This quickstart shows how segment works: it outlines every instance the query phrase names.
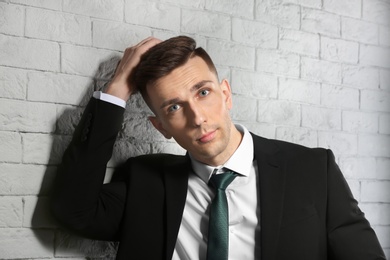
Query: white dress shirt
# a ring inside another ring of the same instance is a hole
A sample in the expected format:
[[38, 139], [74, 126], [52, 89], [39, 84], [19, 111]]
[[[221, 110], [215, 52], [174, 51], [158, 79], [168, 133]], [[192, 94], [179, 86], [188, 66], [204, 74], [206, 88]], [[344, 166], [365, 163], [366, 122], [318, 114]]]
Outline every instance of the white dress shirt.
[[256, 247], [255, 238], [260, 229], [257, 189], [257, 166], [254, 160], [254, 150], [252, 137], [246, 128], [240, 125], [236, 125], [237, 129], [244, 134], [243, 139], [239, 147], [231, 157], [225, 164], [218, 167], [212, 167], [201, 163], [197, 161], [190, 156], [194, 172], [190, 174], [188, 185], [187, 197], [177, 241], [172, 259], [176, 260], [197, 259], [206, 259], [209, 211], [209, 207], [214, 196], [214, 190], [207, 184], [212, 174], [223, 173], [227, 169], [239, 173], [239, 174], [227, 188], [226, 191], [229, 209], [229, 259], [241, 260], [246, 259], [255, 259], [255, 251], [260, 249]]
[[[226, 191], [229, 209], [229, 259], [236, 260], [255, 259], [255, 255], [258, 255], [260, 249], [256, 247], [260, 243], [255, 243], [260, 230], [260, 226], [257, 187], [257, 177], [257, 165], [254, 159], [254, 149], [252, 137], [248, 130], [243, 125], [236, 125], [236, 128], [243, 134], [243, 138], [238, 148], [235, 152], [225, 164], [217, 167], [212, 167], [204, 164], [197, 161], [190, 155], [193, 171], [189, 176], [187, 196], [186, 202], [173, 256], [172, 260], [185, 260], [206, 259], [209, 211], [209, 207], [214, 196], [214, 191], [208, 184], [211, 175], [222, 173], [228, 169], [233, 171], [239, 174], [227, 188]], [[92, 95], [96, 98], [124, 107], [126, 106], [126, 102], [120, 99], [104, 93], [97, 91]]]

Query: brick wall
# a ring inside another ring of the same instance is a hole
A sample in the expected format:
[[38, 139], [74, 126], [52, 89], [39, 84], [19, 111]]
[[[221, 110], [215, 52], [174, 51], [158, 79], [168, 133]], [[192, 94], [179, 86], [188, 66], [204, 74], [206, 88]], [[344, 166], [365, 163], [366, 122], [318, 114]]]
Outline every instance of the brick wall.
[[[244, 124], [255, 133], [268, 137], [291, 141], [312, 147], [318, 146], [330, 148], [335, 152], [338, 162], [363, 210], [375, 229], [388, 257], [390, 256], [390, 2], [386, 0], [190, 0], [110, 0], [102, 1], [84, 0], [0, 0], [0, 259], [108, 258], [115, 253], [115, 244], [86, 240], [61, 231], [47, 212], [47, 202], [53, 176], [62, 154], [93, 90], [101, 89], [110, 77], [123, 49], [151, 35], [164, 39], [180, 34], [192, 35], [202, 47], [208, 50], [218, 66], [220, 76], [230, 79], [233, 91], [235, 107], [232, 112], [233, 119]], [[166, 141], [153, 130], [145, 118], [147, 110], [141, 100], [133, 98], [128, 104], [123, 130], [119, 136], [110, 167], [130, 156], [144, 153], [165, 151], [183, 153], [182, 149]], [[108, 178], [112, 171], [109, 167]]]

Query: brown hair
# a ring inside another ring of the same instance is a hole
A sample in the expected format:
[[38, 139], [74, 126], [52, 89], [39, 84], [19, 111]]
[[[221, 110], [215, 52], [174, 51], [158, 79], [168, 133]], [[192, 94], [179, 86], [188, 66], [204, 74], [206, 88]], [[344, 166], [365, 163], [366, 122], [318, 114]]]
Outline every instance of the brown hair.
[[131, 80], [132, 80], [136, 87], [141, 93], [146, 102], [148, 102], [148, 97], [146, 89], [147, 85], [154, 84], [159, 79], [167, 75], [175, 69], [185, 64], [192, 57], [197, 56], [201, 57], [206, 63], [211, 71], [218, 77], [216, 68], [210, 57], [205, 50], [200, 47], [196, 48], [196, 43], [194, 39], [186, 36], [176, 36], [178, 37], [171, 38], [156, 45], [143, 54], [140, 61], [135, 70]]

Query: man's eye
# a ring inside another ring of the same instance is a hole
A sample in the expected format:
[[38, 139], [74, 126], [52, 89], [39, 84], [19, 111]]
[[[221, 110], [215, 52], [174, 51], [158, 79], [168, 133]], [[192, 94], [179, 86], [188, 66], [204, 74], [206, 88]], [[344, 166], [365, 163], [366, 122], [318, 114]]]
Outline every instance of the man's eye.
[[178, 110], [179, 108], [180, 110], [180, 105], [176, 104], [171, 106], [170, 106], [168, 110], [170, 112], [174, 112]]
[[210, 91], [208, 90], [201, 90], [199, 93], [200, 96], [207, 96], [208, 95]]

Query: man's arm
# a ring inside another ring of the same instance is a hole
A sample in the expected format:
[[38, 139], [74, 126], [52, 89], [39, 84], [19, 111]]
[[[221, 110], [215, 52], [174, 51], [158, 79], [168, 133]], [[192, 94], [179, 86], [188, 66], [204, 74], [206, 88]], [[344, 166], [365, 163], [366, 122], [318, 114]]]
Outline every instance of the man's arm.
[[359, 209], [357, 201], [354, 198], [339, 168], [335, 162], [334, 154], [328, 149], [328, 202], [327, 219], [329, 254], [330, 259], [340, 259], [369, 260], [367, 259], [385, 260], [386, 258], [374, 231], [365, 217], [363, 212]]
[[[106, 240], [116, 240], [125, 204], [126, 186], [124, 182], [115, 182], [103, 185], [104, 177], [107, 163], [111, 157], [116, 137], [122, 125], [124, 108], [105, 101], [92, 98], [86, 108], [79, 124], [76, 129], [71, 142], [65, 152], [54, 182], [51, 204], [52, 211], [56, 218], [65, 226], [80, 234], [92, 238]], [[153, 38], [148, 38], [137, 45], [126, 50], [113, 78], [107, 89], [107, 94], [114, 96], [125, 101], [135, 92], [135, 88], [128, 79], [130, 75], [138, 63], [142, 54], [161, 41]]]

